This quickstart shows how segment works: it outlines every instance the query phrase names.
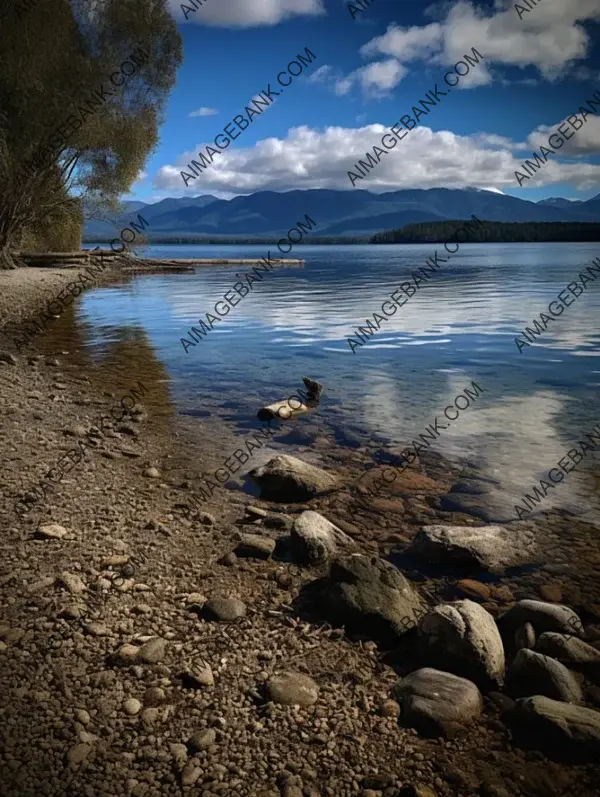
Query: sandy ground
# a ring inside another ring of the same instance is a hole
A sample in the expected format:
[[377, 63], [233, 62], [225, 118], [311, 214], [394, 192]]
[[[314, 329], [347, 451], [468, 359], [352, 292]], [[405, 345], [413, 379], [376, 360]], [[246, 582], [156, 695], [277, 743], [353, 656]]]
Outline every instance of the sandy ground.
[[[410, 669], [412, 641], [397, 655], [363, 636], [351, 638], [319, 617], [306, 586], [328, 570], [298, 566], [286, 543], [294, 517], [306, 508], [319, 510], [354, 539], [357, 551], [371, 555], [401, 554], [424, 522], [478, 523], [474, 518], [439, 510], [439, 499], [461, 475], [444, 463], [426, 460], [386, 497], [367, 503], [350, 488], [303, 504], [282, 505], [252, 498], [244, 493], [220, 490], [187, 520], [177, 510], [195, 495], [198, 476], [215, 466], [235, 434], [208, 418], [200, 452], [195, 427], [166, 408], [165, 385], [139, 368], [84, 370], [71, 351], [40, 353], [34, 340], [25, 353], [0, 360], [1, 434], [0, 653], [0, 795], [8, 797], [50, 795], [193, 795], [256, 797], [346, 797], [564, 795], [587, 797], [600, 793], [597, 767], [551, 762], [538, 751], [518, 749], [492, 693], [486, 693], [482, 717], [454, 738], [424, 738], [384, 708], [394, 685]], [[590, 640], [600, 648], [600, 557], [595, 529], [557, 515], [537, 524], [538, 537], [547, 557], [540, 568], [486, 580], [480, 601], [495, 617], [524, 597], [567, 603], [581, 614]], [[38, 310], [77, 273], [30, 269], [0, 273], [1, 318], [12, 323]], [[140, 381], [149, 388], [128, 416], [104, 423], [85, 454], [55, 488], [21, 515], [14, 505]], [[317, 435], [303, 446], [286, 447], [282, 433], [274, 447], [322, 466], [349, 486], [368, 464], [365, 452]], [[310, 706], [286, 706], [265, 700], [265, 681], [284, 670], [309, 675], [318, 686], [318, 700]], [[468, 595], [456, 574], [406, 572], [429, 605]], [[234, 622], [214, 622], [201, 611], [204, 601], [217, 596], [237, 597], [245, 609]], [[231, 556], [244, 532], [277, 541], [276, 553], [266, 560]], [[585, 681], [586, 706], [600, 706], [600, 688], [592, 681]], [[41, 537], [38, 529], [47, 523], [61, 526], [55, 537]], [[245, 512], [249, 504], [265, 509], [266, 518], [258, 520]], [[185, 674], [190, 669], [197, 675], [192, 684]]]

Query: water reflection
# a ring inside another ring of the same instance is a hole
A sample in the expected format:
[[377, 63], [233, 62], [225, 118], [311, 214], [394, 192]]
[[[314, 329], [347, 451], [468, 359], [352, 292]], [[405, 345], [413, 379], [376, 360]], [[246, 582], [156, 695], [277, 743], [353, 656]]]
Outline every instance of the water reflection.
[[[598, 401], [600, 338], [600, 280], [589, 289], [520, 355], [513, 340], [597, 254], [595, 244], [506, 245], [466, 245], [353, 355], [346, 340], [435, 250], [435, 245], [392, 247], [304, 247], [305, 267], [270, 272], [186, 354], [179, 340], [239, 280], [239, 266], [199, 269], [195, 273], [151, 275], [134, 279], [130, 284], [88, 292], [77, 305], [75, 321], [66, 315], [48, 334], [44, 345], [74, 350], [83, 363], [91, 360], [107, 380], [141, 371], [158, 386], [164, 404], [190, 416], [206, 412], [233, 420], [240, 431], [253, 425], [257, 408], [293, 394], [302, 376], [309, 375], [326, 384], [321, 404], [309, 421], [339, 436], [339, 430], [364, 441], [378, 438], [394, 448], [414, 437], [473, 379], [485, 390], [480, 401], [431, 446], [449, 456], [479, 461], [503, 487], [493, 498], [514, 515], [513, 506], [585, 431], [599, 422]], [[598, 494], [591, 477], [600, 462], [597, 452], [592, 452], [587, 463], [549, 494], [542, 509], [559, 506], [599, 520]], [[263, 257], [264, 247], [202, 247], [202, 256]], [[151, 247], [150, 256], [191, 257], [195, 247]]]

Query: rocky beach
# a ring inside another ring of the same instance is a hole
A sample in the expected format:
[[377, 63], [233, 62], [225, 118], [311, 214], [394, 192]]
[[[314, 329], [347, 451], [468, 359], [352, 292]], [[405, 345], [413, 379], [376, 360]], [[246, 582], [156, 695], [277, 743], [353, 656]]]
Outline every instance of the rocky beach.
[[[19, 353], [1, 347], [3, 532], [0, 577], [1, 795], [34, 795], [239, 795], [243, 797], [403, 797], [597, 795], [600, 789], [600, 559], [596, 529], [560, 512], [497, 527], [448, 502], [448, 496], [477, 495], [483, 483], [474, 463], [458, 468], [430, 452], [411, 465], [377, 498], [367, 490], [380, 469], [362, 446], [338, 444], [306, 423], [302, 444], [284, 445], [291, 419], [273, 437], [274, 451], [244, 466], [267, 499], [221, 488], [209, 500], [197, 501], [195, 483], [214, 467], [235, 435], [221, 420], [205, 419], [201, 453], [184, 418], [168, 410], [163, 385], [140, 364], [134, 373], [125, 362], [84, 370], [72, 352], [43, 350], [42, 336]], [[57, 292], [67, 278], [61, 270], [24, 269], [0, 274], [4, 322], [21, 324]], [[80, 459], [51, 490], [31, 501], [26, 494], [58, 459], [85, 439], [89, 442]], [[136, 380], [148, 388], [145, 396], [111, 420], [97, 424]]]

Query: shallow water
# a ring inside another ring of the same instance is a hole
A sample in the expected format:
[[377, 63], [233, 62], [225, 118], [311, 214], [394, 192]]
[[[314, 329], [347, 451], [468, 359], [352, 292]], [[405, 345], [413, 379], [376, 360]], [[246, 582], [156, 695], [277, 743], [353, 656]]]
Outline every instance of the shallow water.
[[[269, 271], [225, 318], [186, 354], [180, 340], [239, 279], [240, 267], [199, 268], [193, 273], [148, 275], [134, 278], [130, 284], [87, 291], [76, 307], [75, 317], [85, 352], [98, 363], [116, 347], [148, 347], [164, 367], [170, 398], [178, 412], [195, 415], [209, 411], [235, 422], [241, 430], [259, 427], [255, 414], [260, 405], [289, 396], [302, 385], [301, 376], [309, 375], [324, 383], [327, 389], [313, 420], [343, 440], [380, 440], [393, 447], [416, 437], [441, 413], [474, 380], [484, 391], [430, 447], [446, 455], [475, 462], [484, 474], [501, 482], [493, 500], [509, 508], [600, 421], [600, 277], [587, 285], [587, 290], [520, 355], [513, 338], [534, 320], [599, 253], [597, 244], [465, 244], [450, 258], [440, 245], [382, 246], [298, 246], [289, 256], [306, 258], [305, 267]], [[600, 525], [598, 486], [599, 447], [550, 492], [539, 508], [564, 507]], [[347, 341], [398, 287], [436, 250], [449, 260], [353, 355]], [[149, 246], [147, 257], [264, 257], [268, 246], [178, 246]], [[59, 324], [49, 335], [66, 335]]]

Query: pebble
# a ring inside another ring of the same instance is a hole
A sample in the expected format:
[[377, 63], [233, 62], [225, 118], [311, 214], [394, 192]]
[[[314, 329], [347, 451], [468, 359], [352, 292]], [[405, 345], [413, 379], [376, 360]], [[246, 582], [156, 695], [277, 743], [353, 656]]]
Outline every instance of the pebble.
[[91, 745], [84, 743], [79, 743], [70, 748], [67, 754], [67, 758], [70, 764], [77, 765], [85, 760], [91, 751]]
[[142, 705], [140, 701], [134, 698], [128, 698], [123, 704], [123, 708], [125, 712], [131, 716], [138, 714], [142, 707]]
[[213, 729], [208, 729], [203, 731], [199, 731], [192, 735], [188, 741], [188, 744], [192, 750], [197, 751], [205, 749], [213, 745], [216, 740], [216, 731]]
[[58, 576], [57, 582], [68, 590], [72, 594], [81, 594], [85, 589], [85, 585], [81, 579], [76, 575], [65, 571]]
[[91, 719], [90, 714], [84, 709], [76, 709], [75, 713], [75, 717], [77, 721], [84, 725], [90, 724]]
[[151, 726], [155, 724], [158, 720], [159, 716], [159, 709], [155, 707], [151, 708], [147, 708], [142, 712], [141, 717], [142, 722], [147, 726]]
[[252, 517], [261, 518], [266, 518], [268, 514], [264, 509], [252, 505], [246, 506], [246, 514]]
[[36, 531], [34, 536], [39, 539], [61, 539], [68, 534], [68, 530], [59, 524], [46, 524], [39, 527]]
[[144, 704], [148, 706], [159, 705], [164, 702], [166, 698], [166, 694], [164, 690], [160, 687], [151, 687], [144, 692], [143, 700]]
[[188, 751], [186, 745], [182, 744], [170, 743], [169, 748], [174, 760], [179, 767], [183, 767], [187, 761], [188, 755]]
[[385, 717], [397, 718], [400, 714], [400, 706], [398, 702], [391, 699], [382, 701], [380, 705], [380, 714]]
[[194, 784], [199, 779], [202, 774], [202, 770], [198, 767], [191, 763], [185, 766], [182, 771], [181, 776], [181, 780], [182, 786], [189, 786]]
[[150, 478], [157, 479], [161, 477], [160, 471], [155, 467], [147, 467], [143, 472], [143, 476]]
[[94, 621], [85, 625], [86, 632], [93, 636], [99, 637], [108, 635], [109, 631], [107, 627], [104, 623]]
[[77, 424], [73, 426], [65, 429], [65, 435], [69, 436], [78, 437], [82, 438], [86, 436], [87, 432], [86, 428], [82, 424]]
[[276, 547], [276, 541], [268, 537], [263, 537], [259, 535], [249, 534], [243, 534], [240, 542], [235, 551], [238, 556], [253, 557], [263, 559], [269, 559], [274, 552]]
[[308, 706], [313, 704], [317, 701], [319, 693], [319, 688], [315, 681], [308, 676], [302, 673], [292, 672], [285, 672], [271, 677], [266, 685], [268, 695], [270, 700], [276, 703], [287, 705], [293, 705]]
[[116, 663], [125, 664], [131, 664], [136, 661], [140, 650], [138, 647], [130, 644], [124, 644], [113, 654], [113, 658]]
[[208, 618], [224, 622], [231, 622], [244, 616], [246, 611], [245, 603], [234, 597], [217, 596], [208, 600], [204, 605], [204, 610]]
[[158, 638], [154, 638], [144, 644], [139, 650], [138, 659], [146, 663], [153, 664], [160, 662], [164, 658], [166, 650], [166, 645], [165, 640]]
[[487, 586], [478, 581], [471, 579], [461, 579], [457, 585], [462, 593], [472, 598], [477, 598], [484, 601], [490, 600], [491, 595], [491, 589]]

